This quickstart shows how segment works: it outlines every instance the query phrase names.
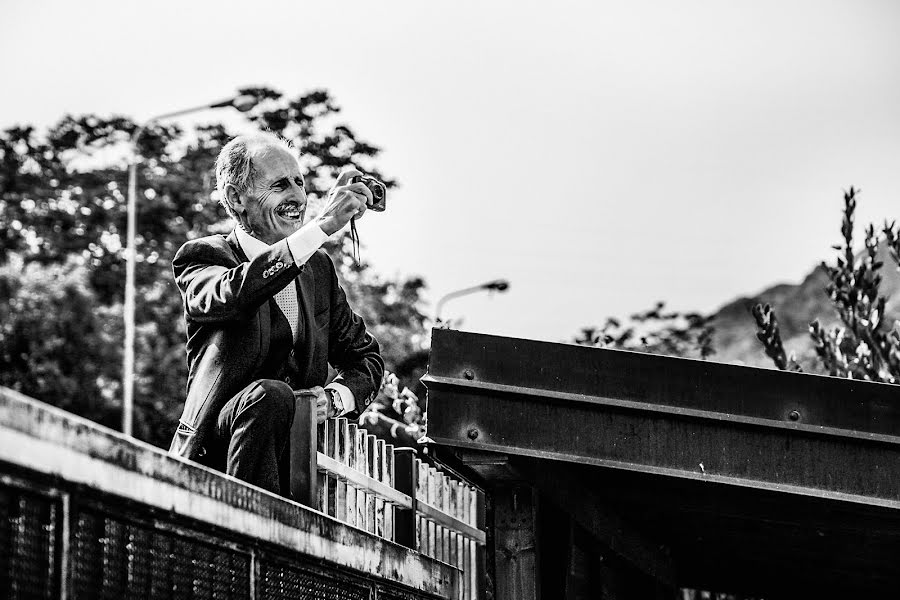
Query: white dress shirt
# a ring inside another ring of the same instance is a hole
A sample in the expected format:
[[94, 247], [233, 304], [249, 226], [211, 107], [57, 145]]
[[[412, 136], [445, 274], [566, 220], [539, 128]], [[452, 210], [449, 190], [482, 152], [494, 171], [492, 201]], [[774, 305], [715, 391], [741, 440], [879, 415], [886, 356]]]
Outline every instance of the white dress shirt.
[[[288, 247], [295, 261], [299, 265], [305, 264], [326, 240], [327, 236], [316, 223], [312, 222], [305, 225], [286, 238]], [[276, 294], [275, 299], [278, 306], [288, 321], [291, 329], [294, 341], [297, 339], [299, 323], [299, 304], [295, 285], [288, 285]], [[235, 228], [239, 244], [250, 261], [267, 249], [269, 245], [254, 237], [239, 226]], [[344, 409], [337, 416], [342, 416], [356, 409], [354, 393], [346, 386], [337, 382], [333, 382], [324, 387], [337, 391]]]

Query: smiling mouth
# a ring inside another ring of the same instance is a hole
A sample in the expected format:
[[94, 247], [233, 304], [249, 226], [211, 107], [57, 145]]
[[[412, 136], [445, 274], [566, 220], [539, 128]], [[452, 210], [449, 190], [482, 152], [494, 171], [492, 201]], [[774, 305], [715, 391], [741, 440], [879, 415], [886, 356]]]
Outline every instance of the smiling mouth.
[[300, 220], [303, 215], [303, 209], [297, 202], [289, 201], [281, 204], [274, 210], [275, 214], [282, 218], [293, 221]]

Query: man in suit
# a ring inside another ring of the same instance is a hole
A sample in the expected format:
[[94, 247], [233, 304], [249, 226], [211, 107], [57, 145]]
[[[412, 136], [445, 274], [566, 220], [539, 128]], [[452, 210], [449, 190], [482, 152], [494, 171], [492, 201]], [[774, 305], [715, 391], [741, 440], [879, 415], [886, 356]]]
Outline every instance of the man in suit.
[[[305, 223], [307, 200], [299, 165], [289, 146], [273, 134], [234, 137], [220, 152], [215, 167], [220, 200], [237, 226], [228, 236], [215, 235], [189, 241], [180, 248], [173, 262], [174, 277], [184, 300], [189, 374], [185, 407], [169, 451], [173, 454], [201, 462], [276, 493], [288, 493], [288, 436], [294, 415], [295, 397], [315, 395], [318, 421], [337, 416], [357, 417], [378, 391], [384, 367], [378, 344], [348, 304], [329, 256], [318, 247], [331, 235], [343, 228], [352, 218], [360, 218], [373, 198], [365, 184], [351, 182], [359, 171], [345, 170], [328, 196], [327, 205], [319, 216]], [[329, 363], [338, 375], [326, 386]]]

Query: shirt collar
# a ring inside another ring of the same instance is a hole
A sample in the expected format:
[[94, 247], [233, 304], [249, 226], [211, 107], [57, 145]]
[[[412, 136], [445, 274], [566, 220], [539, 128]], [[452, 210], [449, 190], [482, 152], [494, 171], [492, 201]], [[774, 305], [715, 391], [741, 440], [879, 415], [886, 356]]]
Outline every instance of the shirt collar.
[[268, 249], [269, 245], [246, 232], [242, 227], [239, 226], [235, 228], [238, 242], [247, 258], [251, 261]]

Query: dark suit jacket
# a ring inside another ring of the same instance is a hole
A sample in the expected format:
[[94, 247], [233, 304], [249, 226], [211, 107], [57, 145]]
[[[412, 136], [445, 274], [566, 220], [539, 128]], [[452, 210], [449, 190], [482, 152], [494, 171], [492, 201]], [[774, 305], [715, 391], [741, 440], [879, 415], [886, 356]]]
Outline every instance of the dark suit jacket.
[[183, 299], [187, 329], [187, 356], [189, 372], [185, 407], [169, 453], [203, 462], [210, 435], [222, 407], [231, 397], [259, 377], [258, 372], [270, 350], [270, 306], [276, 293], [288, 285], [297, 285], [300, 317], [303, 321], [300, 334], [293, 349], [302, 379], [295, 388], [325, 385], [329, 363], [339, 372], [335, 380], [347, 386], [354, 394], [358, 409], [362, 410], [371, 402], [381, 381], [384, 367], [377, 342], [367, 331], [361, 318], [352, 311], [340, 286], [331, 259], [320, 249], [302, 266], [296, 264], [284, 239], [251, 261], [245, 256], [233, 231], [229, 236], [215, 235], [189, 241], [180, 248], [173, 262], [174, 275]]

